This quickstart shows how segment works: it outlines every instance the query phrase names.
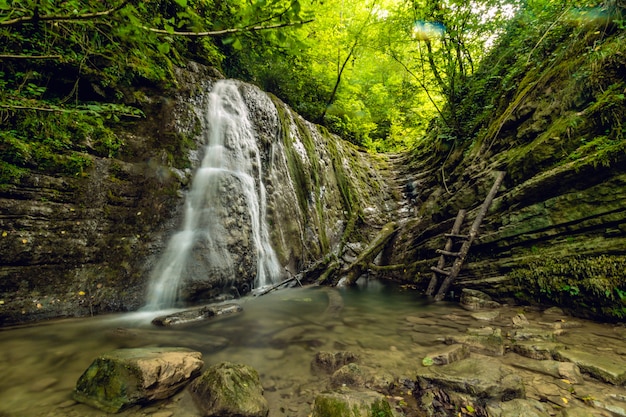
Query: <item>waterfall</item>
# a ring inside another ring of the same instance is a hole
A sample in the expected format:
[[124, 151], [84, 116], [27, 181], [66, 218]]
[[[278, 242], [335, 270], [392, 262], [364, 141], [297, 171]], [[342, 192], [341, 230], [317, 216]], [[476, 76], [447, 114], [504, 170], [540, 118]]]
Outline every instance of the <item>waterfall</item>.
[[235, 81], [223, 80], [217, 82], [209, 95], [207, 111], [202, 115], [205, 122], [204, 155], [200, 166], [194, 176], [185, 203], [183, 226], [170, 240], [165, 251], [152, 272], [147, 302], [148, 309], [173, 307], [192, 292], [214, 287], [230, 287], [236, 279], [245, 280], [247, 275], [254, 276], [253, 286], [257, 288], [271, 284], [280, 279], [281, 269], [275, 253], [270, 243], [268, 226], [266, 220], [266, 193], [262, 178], [261, 157], [252, 123], [249, 119], [247, 108]]

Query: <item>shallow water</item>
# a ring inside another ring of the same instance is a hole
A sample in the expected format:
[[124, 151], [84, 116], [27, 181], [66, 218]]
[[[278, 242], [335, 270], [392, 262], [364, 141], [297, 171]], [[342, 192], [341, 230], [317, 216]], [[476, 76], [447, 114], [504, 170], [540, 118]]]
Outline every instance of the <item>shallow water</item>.
[[[156, 328], [149, 323], [156, 313], [140, 313], [58, 321], [34, 326], [0, 331], [0, 370], [0, 416], [104, 416], [108, 414], [72, 401], [71, 394], [77, 379], [99, 354], [122, 347], [159, 346], [182, 346], [203, 352], [204, 366], [224, 361], [248, 364], [258, 370], [270, 405], [270, 416], [308, 416], [316, 394], [328, 388], [329, 376], [311, 371], [311, 361], [318, 351], [350, 350], [360, 355], [360, 364], [374, 368], [382, 374], [413, 379], [423, 357], [441, 346], [441, 338], [447, 335], [465, 333], [467, 328], [487, 325], [472, 318], [469, 312], [452, 303], [429, 303], [412, 292], [370, 281], [369, 286], [350, 289], [334, 289], [314, 287], [282, 290], [260, 297], [237, 300], [245, 310], [237, 315], [184, 328]], [[200, 416], [185, 390], [170, 401], [142, 407], [135, 407], [116, 415], [127, 416], [189, 417]], [[584, 322], [586, 333], [614, 335], [614, 326]], [[618, 353], [626, 354], [626, 341], [617, 336], [612, 338]], [[503, 309], [502, 324], [515, 314], [518, 309]]]

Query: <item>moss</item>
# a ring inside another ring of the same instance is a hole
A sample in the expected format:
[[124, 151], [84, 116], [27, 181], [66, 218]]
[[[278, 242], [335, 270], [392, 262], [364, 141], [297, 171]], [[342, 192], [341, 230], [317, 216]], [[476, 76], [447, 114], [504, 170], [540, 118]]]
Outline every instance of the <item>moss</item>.
[[551, 303], [556, 304], [570, 310], [576, 315], [593, 318], [617, 321], [626, 318], [626, 260], [626, 256], [603, 255], [592, 257], [572, 257], [568, 258], [550, 257], [543, 257], [527, 264], [516, 267], [511, 273], [511, 277], [519, 287], [519, 293], [528, 294], [529, 301]]
[[353, 417], [352, 413], [351, 413], [347, 403], [337, 398], [330, 397], [326, 396], [320, 396], [316, 398], [314, 409], [314, 415], [317, 417]]
[[393, 413], [390, 404], [382, 399], [377, 401], [372, 404], [370, 416], [373, 417], [393, 417]]

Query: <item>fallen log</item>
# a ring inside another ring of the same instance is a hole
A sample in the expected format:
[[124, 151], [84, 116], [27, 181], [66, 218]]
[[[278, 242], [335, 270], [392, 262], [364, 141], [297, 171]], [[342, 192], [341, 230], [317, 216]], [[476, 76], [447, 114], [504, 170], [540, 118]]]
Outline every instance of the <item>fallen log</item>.
[[368, 266], [375, 258], [385, 246], [395, 235], [398, 229], [397, 222], [389, 222], [383, 226], [383, 227], [366, 249], [357, 257], [355, 261], [346, 267], [339, 271], [339, 275], [346, 277], [343, 281], [343, 285], [354, 285], [358, 279], [368, 267]]

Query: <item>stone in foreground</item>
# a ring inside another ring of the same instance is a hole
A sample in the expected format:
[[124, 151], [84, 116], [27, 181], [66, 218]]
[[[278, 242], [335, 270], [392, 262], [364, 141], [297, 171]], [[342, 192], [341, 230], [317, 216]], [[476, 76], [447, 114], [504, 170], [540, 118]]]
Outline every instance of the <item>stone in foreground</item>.
[[587, 373], [596, 379], [616, 385], [622, 385], [626, 384], [626, 362], [622, 360], [619, 356], [610, 354], [597, 354], [571, 349], [562, 348], [557, 350], [555, 354], [555, 359], [562, 361], [567, 361], [575, 363], [579, 367], [582, 372]]
[[312, 417], [369, 417], [373, 416], [380, 417], [395, 417], [391, 407], [382, 394], [372, 391], [360, 391], [342, 390], [341, 392], [331, 393], [322, 393], [316, 397], [313, 410]]
[[434, 388], [440, 388], [446, 391], [451, 391], [469, 394], [476, 397], [504, 401], [525, 397], [525, 389], [521, 378], [516, 374], [514, 369], [504, 365], [498, 361], [487, 357], [465, 359], [451, 364], [438, 367], [421, 368], [417, 376], [420, 389], [425, 391]]
[[550, 411], [544, 404], [536, 400], [528, 399], [514, 399], [506, 402], [500, 402], [488, 405], [487, 409], [489, 416], [496, 417], [551, 417]]
[[78, 380], [73, 395], [75, 400], [110, 413], [117, 413], [128, 407], [170, 397], [187, 384], [191, 379], [199, 374], [203, 364], [202, 353], [183, 348], [167, 347], [152, 348], [120, 349], [102, 355], [94, 361]]
[[246, 365], [227, 362], [222, 362], [211, 367], [190, 384], [190, 391], [195, 403], [205, 417], [223, 417], [227, 416], [238, 417], [266, 417], [269, 412], [269, 406], [263, 395], [263, 390], [258, 373], [255, 369]]

